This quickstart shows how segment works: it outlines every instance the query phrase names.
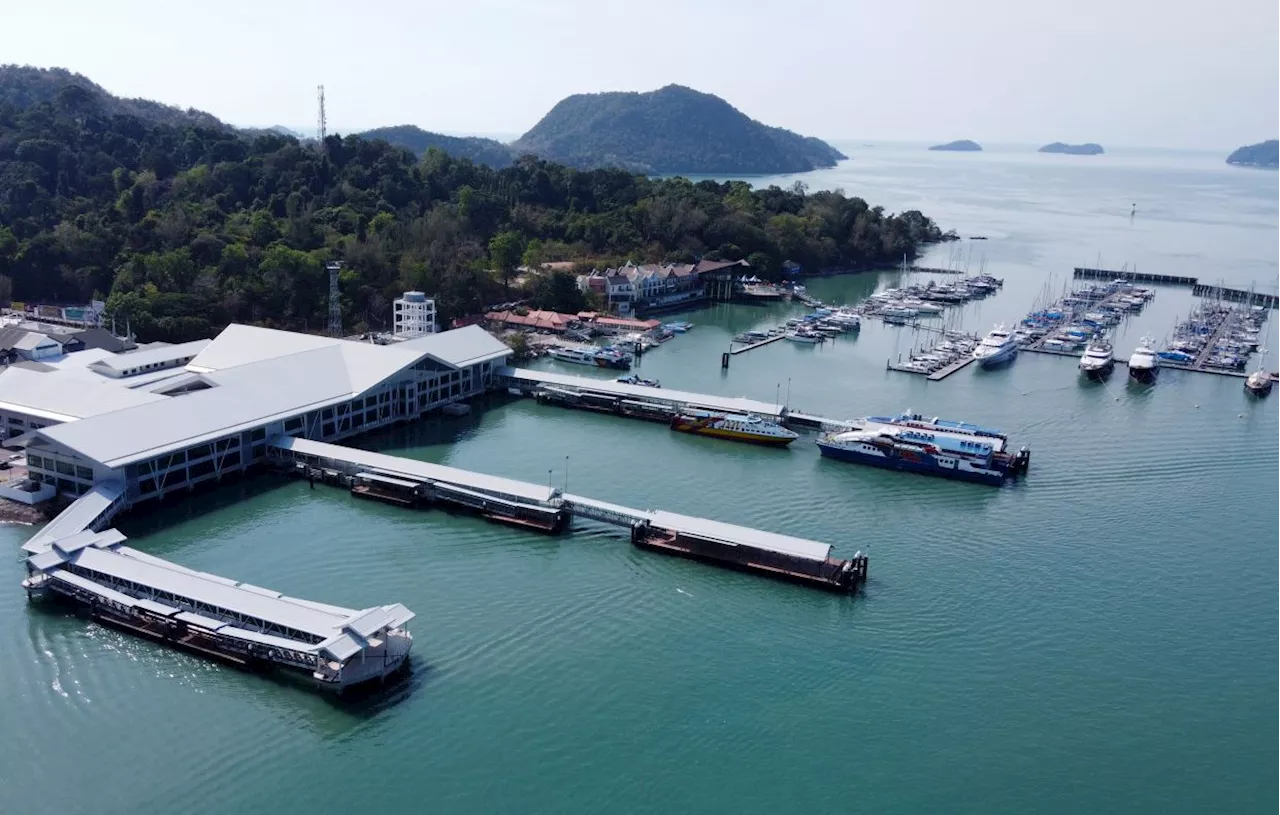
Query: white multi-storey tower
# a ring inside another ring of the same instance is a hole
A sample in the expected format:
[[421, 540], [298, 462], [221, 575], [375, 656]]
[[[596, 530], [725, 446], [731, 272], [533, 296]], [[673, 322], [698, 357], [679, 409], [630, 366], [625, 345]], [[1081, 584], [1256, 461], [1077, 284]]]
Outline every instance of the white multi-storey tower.
[[393, 322], [393, 335], [399, 337], [416, 337], [436, 333], [436, 311], [434, 299], [426, 297], [424, 293], [419, 291], [409, 291], [394, 301]]

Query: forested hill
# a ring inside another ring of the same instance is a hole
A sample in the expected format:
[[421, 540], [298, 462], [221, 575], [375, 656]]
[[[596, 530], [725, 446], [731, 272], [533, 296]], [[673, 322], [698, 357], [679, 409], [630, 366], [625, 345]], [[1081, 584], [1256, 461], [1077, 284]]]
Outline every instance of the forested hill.
[[578, 167], [616, 166], [647, 173], [764, 174], [800, 172], [830, 166], [847, 157], [823, 141], [752, 120], [719, 97], [676, 85], [645, 93], [623, 92], [571, 95], [560, 102], [513, 145], [518, 153], [528, 153]]
[[1268, 168], [1275, 168], [1280, 167], [1280, 141], [1274, 139], [1238, 148], [1230, 154], [1226, 160], [1227, 164]]
[[511, 149], [502, 143], [492, 139], [477, 137], [454, 137], [426, 131], [412, 124], [378, 128], [357, 134], [369, 140], [380, 139], [393, 145], [409, 149], [418, 154], [422, 154], [433, 148], [444, 151], [454, 158], [465, 159], [499, 168], [510, 165], [516, 156]]
[[61, 68], [42, 69], [28, 66], [0, 65], [0, 106], [8, 105], [20, 109], [42, 102], [53, 102], [61, 96], [63, 107], [74, 111], [78, 107], [90, 108], [108, 115], [132, 115], [150, 122], [174, 124], [186, 124], [217, 128], [228, 127], [211, 114], [193, 109], [184, 110], [149, 100], [120, 98], [112, 95], [86, 77]]
[[[772, 188], [754, 191], [747, 184], [656, 180], [615, 169], [583, 172], [528, 157], [499, 170], [431, 150], [422, 158], [381, 141], [330, 135], [322, 152], [289, 136], [267, 133], [250, 140], [224, 128], [159, 123], [116, 112], [90, 97], [61, 93], [35, 104], [0, 103], [0, 300], [75, 303], [106, 296], [110, 316], [129, 320], [141, 339], [176, 341], [209, 335], [231, 320], [313, 331], [325, 325], [327, 281], [324, 261], [344, 260], [341, 282], [345, 325], [352, 330], [387, 327], [391, 299], [407, 288], [438, 294], [442, 319], [470, 313], [505, 296], [504, 283], [519, 263], [559, 260], [603, 262], [747, 258], [758, 274], [775, 277], [786, 259], [812, 269], [895, 263], [940, 233], [919, 211], [893, 215], [838, 193]], [[577, 292], [571, 281], [553, 291]]]

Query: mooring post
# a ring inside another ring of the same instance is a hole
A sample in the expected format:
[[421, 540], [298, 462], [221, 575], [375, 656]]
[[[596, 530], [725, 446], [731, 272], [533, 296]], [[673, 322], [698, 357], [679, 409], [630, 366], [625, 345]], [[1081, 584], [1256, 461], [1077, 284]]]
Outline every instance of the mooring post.
[[728, 369], [730, 364], [730, 356], [731, 356], [729, 352], [722, 353], [721, 364], [722, 369]]

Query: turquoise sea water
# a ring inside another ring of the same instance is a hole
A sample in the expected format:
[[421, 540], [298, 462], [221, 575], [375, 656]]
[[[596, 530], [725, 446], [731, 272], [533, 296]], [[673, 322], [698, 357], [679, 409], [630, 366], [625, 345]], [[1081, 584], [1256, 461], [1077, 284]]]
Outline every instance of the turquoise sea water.
[[[433, 421], [360, 441], [386, 451], [559, 486], [598, 498], [752, 524], [871, 552], [871, 580], [859, 597], [837, 596], [635, 550], [613, 530], [586, 526], [563, 538], [545, 538], [470, 518], [356, 502], [340, 491], [260, 477], [121, 524], [136, 546], [189, 566], [350, 607], [398, 600], [417, 612], [413, 676], [386, 697], [347, 707], [282, 682], [251, 676], [26, 604], [16, 550], [30, 529], [0, 526], [0, 542], [11, 554], [0, 571], [0, 668], [9, 685], [0, 706], [0, 813], [311, 812], [339, 807], [392, 812], [1272, 812], [1276, 811], [1278, 398], [1251, 400], [1236, 379], [1166, 371], [1154, 389], [1127, 385], [1123, 368], [1104, 386], [1080, 382], [1073, 360], [1025, 354], [1004, 371], [964, 370], [940, 384], [883, 369], [886, 360], [925, 338], [878, 324], [818, 348], [779, 343], [718, 363], [733, 333], [777, 322], [798, 308], [729, 305], [678, 315], [699, 325], [643, 359], [642, 372], [667, 386], [778, 401], [824, 416], [855, 416], [906, 409], [1000, 426], [1034, 451], [1026, 481], [999, 489], [879, 471], [820, 459], [809, 436], [781, 451], [673, 434], [661, 426], [501, 399], [468, 418]], [[811, 187], [840, 186], [893, 210], [917, 206], [947, 227], [990, 240], [958, 244], [969, 262], [1007, 280], [1001, 293], [949, 319], [975, 331], [1018, 319], [1046, 287], [1059, 291], [1072, 266], [1096, 261], [1274, 290], [1277, 273], [1277, 175], [1225, 167], [1217, 155], [1118, 152], [1102, 157], [927, 153], [901, 146], [844, 146], [853, 161], [804, 178]], [[1188, 291], [1162, 286], [1150, 308], [1122, 328], [1116, 352], [1127, 355], [1142, 332], [1161, 337], [1192, 304]], [[811, 281], [817, 297], [851, 301], [899, 278], [889, 272]], [[935, 248], [924, 260], [945, 265], [954, 245]]]

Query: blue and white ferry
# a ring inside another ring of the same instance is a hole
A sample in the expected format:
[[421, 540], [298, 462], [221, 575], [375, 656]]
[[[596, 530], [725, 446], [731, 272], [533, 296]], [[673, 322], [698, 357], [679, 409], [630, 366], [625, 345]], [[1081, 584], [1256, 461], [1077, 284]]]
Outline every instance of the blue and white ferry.
[[999, 485], [1008, 477], [1025, 471], [1029, 465], [1030, 451], [1025, 447], [1012, 454], [1007, 451], [1007, 438], [1002, 432], [966, 423], [925, 417], [907, 412], [894, 417], [868, 417], [855, 429], [825, 434], [817, 440], [822, 456], [884, 468]]

